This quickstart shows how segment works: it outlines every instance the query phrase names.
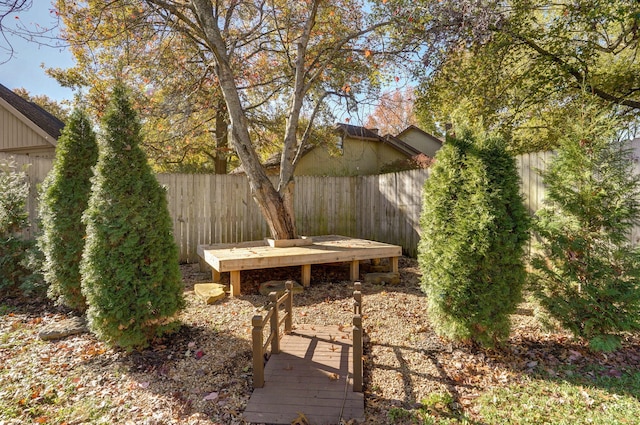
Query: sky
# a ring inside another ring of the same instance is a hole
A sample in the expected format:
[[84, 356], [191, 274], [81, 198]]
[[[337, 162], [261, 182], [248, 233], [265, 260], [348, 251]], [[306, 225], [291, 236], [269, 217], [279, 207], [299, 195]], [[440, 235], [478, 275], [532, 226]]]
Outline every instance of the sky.
[[[0, 63], [0, 83], [11, 89], [24, 88], [32, 95], [45, 95], [57, 101], [73, 99], [73, 93], [70, 89], [61, 87], [56, 80], [47, 75], [41, 65], [52, 68], [67, 68], [73, 66], [73, 58], [70, 52], [63, 48], [57, 47], [51, 47], [28, 41], [14, 35], [5, 33], [14, 50], [14, 55], [8, 62]], [[19, 22], [29, 29], [36, 29], [38, 24], [40, 27], [51, 28], [57, 23], [50, 13], [51, 6], [48, 0], [33, 0], [33, 6], [27, 11], [9, 15], [3, 23], [12, 28]], [[5, 62], [8, 58], [5, 41], [0, 38], [0, 62]]]

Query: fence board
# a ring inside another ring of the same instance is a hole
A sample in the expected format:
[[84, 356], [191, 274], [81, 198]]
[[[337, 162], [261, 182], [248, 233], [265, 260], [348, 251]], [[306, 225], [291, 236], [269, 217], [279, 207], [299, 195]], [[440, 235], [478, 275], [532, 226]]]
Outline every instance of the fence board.
[[[415, 257], [420, 236], [419, 222], [422, 203], [422, 188], [429, 174], [429, 170], [414, 170], [393, 174], [351, 177], [330, 177], [302, 176], [295, 179], [294, 206], [299, 233], [303, 235], [341, 234], [346, 236], [369, 239], [400, 245], [406, 254]], [[197, 244], [230, 243], [261, 239], [268, 236], [268, 227], [251, 195], [249, 186], [245, 176], [214, 175], [160, 174], [157, 179], [167, 190], [168, 208], [173, 221], [173, 234], [180, 251], [180, 260], [184, 262], [197, 262]], [[552, 153], [522, 155], [516, 158], [522, 182], [522, 190], [528, 209], [532, 213], [540, 207], [544, 198], [544, 187], [538, 171], [545, 168]], [[30, 185], [30, 194], [27, 205], [31, 224], [24, 237], [35, 237], [38, 232], [38, 190], [47, 173], [52, 167], [52, 160], [15, 154], [14, 159], [17, 165], [29, 164], [26, 171]], [[635, 228], [630, 237], [636, 244], [640, 239], [640, 228]], [[636, 157], [640, 152], [640, 140], [633, 147]], [[640, 165], [636, 160], [636, 172], [640, 172]], [[0, 159], [11, 156], [6, 154], [0, 154]]]

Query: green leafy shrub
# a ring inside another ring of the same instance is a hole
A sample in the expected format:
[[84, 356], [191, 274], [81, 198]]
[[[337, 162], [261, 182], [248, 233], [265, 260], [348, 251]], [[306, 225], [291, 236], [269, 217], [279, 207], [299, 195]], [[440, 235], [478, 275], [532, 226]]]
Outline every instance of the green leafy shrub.
[[542, 176], [547, 190], [545, 206], [537, 212], [534, 227], [538, 242], [532, 260], [533, 271], [531, 275], [532, 291], [548, 314], [575, 335], [589, 341], [592, 349], [599, 351], [612, 351], [620, 346], [620, 332], [640, 329], [640, 257], [638, 249], [632, 247], [629, 238], [631, 228], [637, 223], [640, 211], [640, 179], [635, 175], [632, 154], [617, 138], [607, 120], [592, 113], [586, 113], [576, 124], [573, 132], [562, 139], [557, 153]]
[[508, 336], [510, 328], [509, 316], [519, 303], [526, 276], [524, 264], [524, 246], [528, 239], [529, 218], [519, 191], [519, 179], [514, 159], [507, 152], [503, 143], [499, 140], [486, 137], [477, 140], [469, 131], [459, 138], [449, 138], [437, 155], [429, 177], [425, 183], [421, 226], [422, 232], [418, 257], [423, 276], [422, 287], [427, 296], [428, 312], [435, 329], [439, 334], [454, 340], [471, 341], [492, 345]]
[[32, 242], [22, 238], [20, 232], [28, 226], [28, 214], [26, 208], [26, 203], [29, 193], [29, 185], [24, 171], [18, 169], [13, 161], [0, 160], [0, 292], [6, 295], [18, 292], [29, 292], [39, 287], [39, 275], [34, 273], [30, 262], [36, 255]]
[[128, 350], [145, 348], [153, 339], [177, 328], [176, 315], [184, 305], [182, 284], [178, 261], [178, 251], [173, 238], [171, 219], [167, 207], [166, 194], [153, 175], [141, 147], [140, 122], [132, 108], [123, 85], [119, 84], [113, 89], [111, 101], [103, 119], [104, 140], [100, 140], [99, 156], [88, 206], [83, 219], [86, 224], [87, 237], [81, 265], [82, 289], [89, 305], [87, 315], [90, 327], [98, 336], [110, 344]]
[[96, 138], [89, 119], [84, 111], [76, 109], [70, 117], [58, 141], [56, 149], [56, 159], [53, 167], [44, 182], [42, 190], [40, 215], [43, 233], [39, 239], [39, 245], [45, 257], [43, 265], [44, 277], [49, 286], [48, 296], [58, 303], [83, 313], [87, 308], [85, 299], [81, 291], [80, 263], [85, 241], [85, 226], [81, 220], [91, 192], [91, 178], [93, 174], [92, 168], [97, 161], [98, 149]]

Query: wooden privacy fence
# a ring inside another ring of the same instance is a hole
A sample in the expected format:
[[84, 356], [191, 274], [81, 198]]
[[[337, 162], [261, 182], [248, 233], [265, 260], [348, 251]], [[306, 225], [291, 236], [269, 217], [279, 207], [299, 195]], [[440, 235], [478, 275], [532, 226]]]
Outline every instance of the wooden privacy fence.
[[[403, 172], [369, 176], [341, 177], [297, 176], [295, 180], [294, 206], [299, 234], [311, 236], [336, 234], [388, 243], [402, 246], [405, 254], [415, 257], [420, 236], [419, 222], [422, 203], [422, 189], [430, 170], [412, 170]], [[167, 190], [168, 207], [173, 220], [174, 237], [179, 249], [181, 262], [198, 262], [197, 246], [203, 244], [233, 243], [263, 239], [268, 236], [268, 228], [252, 196], [245, 176], [192, 174], [160, 174], [156, 177]], [[522, 189], [528, 209], [532, 214], [540, 207], [544, 199], [544, 187], [538, 170], [544, 170], [552, 153], [524, 154], [516, 158], [522, 182]], [[17, 165], [28, 165], [27, 172], [30, 185], [28, 208], [31, 226], [25, 234], [28, 238], [38, 233], [38, 187], [52, 166], [52, 160], [20, 155], [15, 155]], [[635, 228], [632, 234], [632, 241], [637, 244], [640, 237], [640, 228]], [[632, 146], [637, 157], [640, 152], [640, 141]], [[0, 159], [10, 157], [0, 153]]]

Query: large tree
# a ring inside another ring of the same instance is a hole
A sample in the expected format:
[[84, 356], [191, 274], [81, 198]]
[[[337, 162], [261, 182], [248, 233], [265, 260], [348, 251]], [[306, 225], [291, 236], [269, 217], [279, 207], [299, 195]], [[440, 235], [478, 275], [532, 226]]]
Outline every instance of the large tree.
[[[329, 96], [335, 95], [352, 99], [359, 88], [367, 83], [365, 76], [378, 49], [374, 32], [385, 24], [369, 22], [366, 9], [359, 0], [342, 0], [331, 2], [312, 0], [301, 2], [241, 0], [227, 1], [195, 0], [186, 1], [148, 0], [142, 3], [121, 0], [108, 3], [88, 2], [104, 11], [99, 17], [107, 20], [117, 15], [116, 8], [128, 17], [119, 28], [120, 33], [128, 33], [127, 25], [140, 20], [154, 23], [149, 27], [156, 34], [178, 37], [198, 54], [193, 62], [220, 92], [228, 115], [231, 145], [246, 171], [252, 193], [268, 224], [272, 237], [279, 239], [297, 237], [293, 208], [293, 170], [311, 134], [314, 123]], [[256, 147], [262, 118], [273, 115], [275, 111], [284, 111], [285, 123], [281, 139], [281, 168], [278, 182], [273, 184], [263, 169]], [[204, 85], [193, 93], [197, 95], [209, 93], [214, 88]], [[129, 69], [120, 62], [121, 72]]]
[[[484, 125], [500, 131], [522, 151], [552, 146], [562, 132], [553, 130], [566, 123], [571, 103], [582, 101], [582, 93], [588, 93], [604, 108], [611, 110], [631, 121], [637, 118], [640, 107], [640, 63], [636, 60], [639, 45], [640, 3], [623, 0], [564, 0], [553, 2], [537, 0], [499, 2], [495, 1], [478, 2], [473, 0], [408, 2], [399, 0], [386, 3], [417, 25], [397, 39], [422, 46], [423, 62], [430, 71], [421, 77], [423, 81], [420, 118], [434, 129], [448, 121], [482, 121]], [[537, 142], [530, 147], [531, 139]]]
[[141, 114], [145, 138], [143, 146], [157, 172], [207, 172], [226, 173], [228, 153], [226, 113], [216, 79], [197, 45], [159, 22], [144, 3], [123, 1], [105, 3], [100, 1], [78, 2], [57, 1], [57, 11], [63, 23], [61, 35], [70, 46], [76, 63], [74, 67], [67, 69], [48, 69], [49, 73], [65, 86], [84, 89], [90, 110], [100, 115], [105, 108], [109, 90], [114, 81], [124, 81], [135, 90], [133, 100]]

